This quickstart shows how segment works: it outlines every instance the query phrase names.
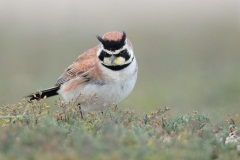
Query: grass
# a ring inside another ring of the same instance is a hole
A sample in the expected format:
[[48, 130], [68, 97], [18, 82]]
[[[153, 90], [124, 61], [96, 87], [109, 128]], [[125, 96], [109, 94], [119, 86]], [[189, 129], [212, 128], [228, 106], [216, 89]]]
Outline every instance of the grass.
[[[43, 100], [30, 103], [24, 100], [18, 103], [20, 104], [3, 106], [0, 110], [0, 135], [1, 139], [0, 148], [0, 159], [96, 159], [239, 159], [240, 153], [237, 149], [237, 144], [240, 142], [226, 144], [226, 139], [231, 131], [238, 134], [237, 127], [237, 117], [227, 117], [228, 121], [222, 125], [212, 124], [208, 115], [195, 111], [190, 114], [174, 116], [168, 115], [169, 109], [166, 107], [140, 116], [129, 110], [123, 110], [115, 106], [109, 106], [104, 113], [98, 112], [85, 113], [83, 119], [80, 118], [80, 113], [78, 107], [72, 104], [68, 104], [61, 101], [56, 101], [57, 109], [52, 106], [47, 105]], [[229, 131], [229, 124], [234, 130]]]

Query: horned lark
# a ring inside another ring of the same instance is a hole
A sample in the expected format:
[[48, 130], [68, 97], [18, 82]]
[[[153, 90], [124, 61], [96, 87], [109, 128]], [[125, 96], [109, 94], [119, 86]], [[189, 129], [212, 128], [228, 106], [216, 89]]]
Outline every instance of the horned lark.
[[93, 48], [88, 50], [79, 56], [64, 72], [57, 81], [54, 87], [49, 88], [39, 92], [29, 95], [30, 100], [39, 99], [45, 97], [49, 97], [61, 94], [65, 101], [80, 104], [83, 111], [89, 111], [98, 110], [103, 111], [106, 106], [110, 104], [117, 104], [127, 97], [132, 91], [136, 82], [138, 69], [136, 59], [133, 51], [133, 47], [129, 39], [127, 38], [125, 33], [113, 32], [108, 32], [101, 37], [97, 36], [97, 38], [100, 42], [100, 44]]

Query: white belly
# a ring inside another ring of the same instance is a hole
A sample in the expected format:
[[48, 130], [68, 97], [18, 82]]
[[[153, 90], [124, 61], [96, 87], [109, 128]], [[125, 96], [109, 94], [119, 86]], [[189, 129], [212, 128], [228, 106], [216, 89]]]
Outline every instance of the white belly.
[[66, 101], [69, 101], [75, 103], [80, 103], [82, 108], [84, 111], [103, 110], [109, 105], [112, 104], [117, 104], [127, 97], [132, 91], [136, 81], [137, 76], [134, 76], [124, 81], [118, 82], [119, 83], [114, 82], [106, 84], [100, 84], [88, 83], [78, 87], [74, 90], [72, 90], [63, 94], [60, 93]]

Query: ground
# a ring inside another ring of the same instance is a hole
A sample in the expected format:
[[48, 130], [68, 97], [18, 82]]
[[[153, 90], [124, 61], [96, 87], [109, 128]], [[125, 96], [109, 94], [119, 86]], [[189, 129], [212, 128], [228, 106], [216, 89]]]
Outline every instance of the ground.
[[[84, 115], [83, 119], [80, 118], [80, 114], [78, 106], [73, 104], [67, 104], [57, 100], [55, 106], [49, 106], [42, 100], [30, 103], [26, 101], [22, 101], [15, 105], [9, 105], [5, 106], [0, 109], [0, 135], [1, 139], [0, 148], [0, 159], [239, 159], [240, 153], [237, 148], [239, 143], [237, 127], [237, 115], [233, 116], [223, 117], [223, 122], [218, 124], [213, 124], [207, 114], [200, 113], [196, 111], [183, 115], [169, 115], [168, 113], [171, 108], [166, 107], [161, 109], [157, 109], [151, 113], [139, 115], [130, 110], [124, 110], [115, 106], [109, 106], [105, 112], [92, 112]], [[230, 139], [229, 134], [234, 134], [235, 138], [234, 141], [225, 142]]]

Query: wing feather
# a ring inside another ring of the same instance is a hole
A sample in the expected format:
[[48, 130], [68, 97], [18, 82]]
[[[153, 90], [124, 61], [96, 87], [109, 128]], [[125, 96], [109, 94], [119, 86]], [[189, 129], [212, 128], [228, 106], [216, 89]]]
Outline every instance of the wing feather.
[[84, 53], [79, 56], [74, 63], [69, 66], [59, 78], [56, 83], [55, 85], [58, 86], [60, 86], [70, 80], [81, 77], [82, 81], [85, 82], [95, 78], [97, 78], [93, 76], [95, 75], [90, 73], [91, 71], [96, 70], [96, 60], [97, 56], [96, 54], [98, 47], [99, 46], [93, 47], [95, 48], [90, 49]]

